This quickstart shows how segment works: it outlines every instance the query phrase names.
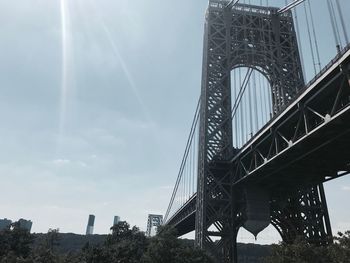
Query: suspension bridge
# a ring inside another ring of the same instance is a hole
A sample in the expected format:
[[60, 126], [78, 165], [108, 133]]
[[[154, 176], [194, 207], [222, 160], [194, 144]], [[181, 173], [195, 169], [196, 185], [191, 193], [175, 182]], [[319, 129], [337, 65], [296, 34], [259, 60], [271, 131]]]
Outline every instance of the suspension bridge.
[[[326, 0], [336, 51], [332, 60], [325, 66], [321, 65], [313, 10], [309, 0], [296, 0], [279, 7], [270, 7], [268, 2], [254, 5], [249, 2], [234, 0], [230, 1], [210, 0], [206, 14], [205, 23], [201, 92], [173, 192], [163, 223], [175, 226], [180, 236], [195, 230], [196, 245], [207, 250], [220, 262], [237, 262], [236, 236], [241, 226], [256, 235], [271, 223], [277, 230], [285, 242], [293, 242], [297, 236], [301, 236], [311, 244], [326, 245], [333, 241], [323, 183], [348, 174], [350, 169], [350, 48], [346, 25], [339, 0]], [[309, 44], [314, 78], [305, 84], [305, 70], [300, 45], [300, 26], [297, 9], [302, 10], [305, 20], [306, 40]]]

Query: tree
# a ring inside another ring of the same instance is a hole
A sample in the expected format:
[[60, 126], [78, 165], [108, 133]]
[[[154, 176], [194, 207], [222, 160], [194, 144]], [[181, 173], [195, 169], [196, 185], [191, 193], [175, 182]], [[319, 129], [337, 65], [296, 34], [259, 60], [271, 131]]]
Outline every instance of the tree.
[[209, 263], [214, 262], [202, 250], [196, 249], [194, 247], [187, 244], [181, 240], [177, 238], [177, 233], [174, 227], [160, 227], [156, 236], [152, 238], [145, 254], [143, 258], [144, 262], [149, 263], [165, 263], [163, 262], [172, 263]]
[[50, 228], [46, 236], [46, 248], [52, 252], [53, 252], [55, 247], [59, 246], [60, 244], [59, 239], [60, 241], [59, 233], [59, 229], [52, 229]]
[[270, 256], [266, 258], [265, 262], [270, 263], [344, 263], [349, 262], [350, 254], [350, 231], [348, 231], [344, 234], [339, 231], [338, 236], [334, 237], [335, 243], [328, 246], [318, 246], [310, 244], [301, 238], [298, 238], [294, 243], [290, 244], [283, 243], [283, 242], [278, 245], [273, 245], [272, 252]]
[[55, 253], [55, 247], [59, 246], [59, 229], [52, 229], [50, 228], [45, 236], [45, 238], [39, 242], [39, 243], [32, 252], [30, 256], [30, 258], [33, 262], [38, 263], [44, 263], [48, 262], [53, 263], [60, 263], [62, 260], [62, 256], [57, 253]]
[[173, 263], [177, 262], [176, 256], [177, 256], [180, 245], [179, 241], [176, 237], [176, 232], [175, 228], [167, 227], [159, 227], [157, 235], [151, 239], [150, 243], [144, 257], [145, 262], [161, 263], [162, 262]]
[[112, 234], [108, 236], [106, 241], [104, 245], [100, 247], [94, 247], [87, 244], [84, 248], [84, 257], [87, 263], [137, 263], [142, 262], [141, 259], [143, 255], [148, 243], [144, 233], [140, 231], [137, 227], [130, 228], [129, 224], [125, 222], [120, 222], [111, 228]]
[[111, 227], [110, 229], [112, 230], [112, 234], [108, 236], [107, 241], [107, 245], [112, 244], [114, 244], [124, 239], [127, 239], [131, 237], [133, 233], [138, 231], [138, 228], [134, 227], [133, 226], [133, 230], [130, 229], [130, 225], [126, 222], [125, 221], [121, 221]]
[[337, 236], [333, 239], [335, 240], [334, 244], [329, 247], [329, 253], [334, 263], [344, 263], [349, 262], [350, 256], [350, 231], [346, 231], [345, 233], [339, 232], [338, 231], [338, 236]]
[[10, 253], [17, 257], [21, 257], [26, 258], [29, 254], [31, 250], [31, 246], [33, 243], [34, 239], [28, 230], [21, 228], [18, 222], [10, 224], [10, 227], [0, 232], [0, 258], [6, 256]]
[[295, 242], [291, 244], [287, 244], [283, 242], [278, 245], [273, 245], [272, 250], [271, 256], [267, 258], [266, 262], [273, 263], [310, 263], [308, 262], [317, 263], [329, 263], [331, 262], [327, 252], [327, 248], [313, 245], [308, 243], [301, 238], [297, 238]]

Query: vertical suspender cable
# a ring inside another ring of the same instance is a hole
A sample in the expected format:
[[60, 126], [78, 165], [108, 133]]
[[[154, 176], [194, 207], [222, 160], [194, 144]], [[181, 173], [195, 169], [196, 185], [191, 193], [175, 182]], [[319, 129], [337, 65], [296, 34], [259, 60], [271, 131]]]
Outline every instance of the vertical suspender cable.
[[[247, 140], [247, 138], [249, 134], [249, 130], [248, 125], [249, 127], [249, 113], [247, 107], [248, 102], [247, 104], [248, 97], [247, 96], [243, 96], [246, 94], [243, 95], [242, 100], [242, 104], [243, 102], [242, 108], [244, 112], [244, 135], [243, 146]], [[249, 89], [249, 83], [248, 81], [248, 86], [247, 86]]]
[[184, 182], [184, 193], [183, 200], [184, 198], [183, 203], [187, 202], [186, 201], [187, 191], [187, 185], [188, 169], [188, 158], [187, 156], [185, 167], [183, 180]]
[[[272, 97], [270, 96], [268, 96], [269, 114], [269, 116], [270, 114], [269, 119], [271, 119], [273, 115], [272, 110], [273, 112]], [[270, 85], [270, 83], [268, 79], [266, 79], [265, 82], [267, 87], [271, 86]]]
[[196, 131], [194, 135], [194, 140], [192, 150], [192, 165], [193, 163], [192, 170], [192, 176], [191, 181], [192, 179], [191, 184], [192, 184], [191, 189], [192, 187], [191, 195], [195, 192], [194, 179], [196, 175], [195, 170], [195, 161], [196, 163], [195, 157], [196, 141]]
[[198, 161], [196, 157], [196, 153], [198, 152], [198, 130], [199, 130], [197, 127], [197, 131], [195, 133], [194, 137], [194, 141], [193, 158], [194, 162], [193, 173], [194, 174], [193, 181], [193, 193], [197, 192], [196, 191], [196, 185], [197, 167], [197, 163]]
[[190, 181], [191, 189], [190, 194], [192, 195], [194, 191], [194, 182], [193, 184], [195, 174], [194, 169], [195, 161], [193, 155], [194, 155], [195, 141], [194, 139], [193, 144], [191, 148], [191, 164], [192, 162], [191, 171], [191, 177]]
[[194, 185], [195, 193], [197, 189], [197, 179], [198, 163], [198, 159], [199, 143], [199, 129], [198, 127], [195, 138], [196, 144], [195, 143], [196, 147], [194, 153], [195, 163], [195, 167], [194, 171], [195, 169]]
[[248, 130], [249, 137], [252, 137], [253, 133], [253, 117], [252, 104], [251, 83], [249, 80], [248, 87], [248, 105], [247, 114], [249, 111], [249, 132]]
[[[260, 112], [260, 116], [261, 124], [265, 123], [264, 122], [263, 117], [264, 116], [263, 111], [263, 107], [264, 105], [262, 101], [263, 96], [267, 94], [264, 93], [267, 92], [263, 88], [261, 84], [261, 74], [258, 75], [259, 89], [258, 87], [259, 101], [257, 97], [257, 109], [260, 101], [260, 108], [261, 108]], [[262, 43], [262, 48], [266, 53], [266, 43], [264, 35], [261, 29], [260, 31], [260, 43]], [[262, 19], [259, 19], [259, 25], [260, 29], [264, 27]], [[266, 54], [265, 57], [265, 64], [268, 65], [268, 62]], [[261, 6], [262, 4], [262, 0], [260, 2]], [[261, 127], [257, 127], [258, 130]], [[260, 125], [259, 123], [258, 125]]]
[[[240, 127], [241, 139], [240, 146], [242, 146], [244, 141], [244, 134], [243, 117], [243, 110], [244, 109], [240, 108], [240, 117], [239, 119], [240, 123]], [[239, 69], [239, 86], [242, 87], [242, 80], [241, 69]]]
[[[261, 78], [261, 84], [263, 87], [264, 93], [263, 100], [263, 104], [264, 110], [265, 110], [263, 123], [266, 123], [268, 121], [269, 117], [269, 108], [267, 96], [271, 96], [271, 92], [271, 88], [269, 89], [269, 87], [265, 85], [265, 81], [264, 78]], [[266, 93], [266, 92], [268, 89], [270, 92]]]
[[[243, 102], [242, 109], [244, 109], [244, 115], [245, 131], [243, 144], [245, 144], [249, 135], [249, 123], [250, 119], [249, 114], [249, 106], [248, 104], [249, 98], [246, 93], [244, 93], [242, 99], [242, 104]], [[250, 89], [249, 85], [250, 83], [249, 79], [247, 83], [248, 90]]]
[[240, 104], [240, 105], [242, 112], [242, 121], [241, 119], [242, 123], [242, 144], [243, 146], [246, 139], [247, 125], [246, 119], [247, 120], [245, 104], [244, 102], [245, 98], [244, 93], [242, 95], [242, 100]]
[[337, 23], [336, 23], [334, 11], [332, 3], [330, 0], [327, 1], [327, 2], [332, 26], [334, 37], [336, 45], [337, 51], [340, 52], [340, 45], [341, 47], [339, 32], [337, 27]]
[[189, 169], [188, 174], [189, 172], [188, 185], [188, 196], [190, 196], [192, 191], [192, 180], [193, 174], [192, 172], [193, 168], [192, 170], [193, 163], [192, 152], [193, 150], [194, 140], [192, 140], [189, 152]]
[[182, 190], [184, 190], [183, 199], [183, 204], [185, 203], [186, 197], [187, 187], [186, 183], [187, 179], [187, 172], [188, 168], [187, 163], [188, 165], [187, 160], [188, 160], [187, 158], [184, 172], [183, 181], [183, 185], [184, 189]]
[[240, 89], [231, 111], [232, 113], [232, 119], [236, 114], [238, 108], [239, 108], [241, 101], [246, 89], [249, 82], [249, 80], [253, 70], [249, 68], [243, 81], [242, 83], [241, 78], [240, 79]]
[[189, 160], [189, 165], [188, 174], [189, 174], [187, 183], [188, 187], [188, 191], [187, 196], [189, 197], [191, 195], [192, 189], [192, 164], [193, 166], [192, 161], [192, 152], [193, 140], [190, 148], [189, 158], [188, 156]]
[[196, 145], [196, 132], [195, 130], [193, 143], [192, 150], [192, 155], [191, 155], [193, 167], [192, 165], [192, 176], [191, 181], [192, 179], [191, 184], [192, 184], [191, 189], [192, 187], [191, 195], [195, 192], [195, 188], [194, 179], [196, 175], [195, 170], [196, 161], [195, 157]]
[[189, 163], [190, 163], [188, 171], [189, 176], [188, 177], [187, 186], [188, 184], [188, 189], [187, 198], [189, 198], [191, 194], [192, 190], [192, 183], [191, 185], [192, 179], [192, 154], [191, 156], [192, 148], [192, 144], [191, 146], [190, 153], [188, 159], [189, 157]]
[[196, 175], [195, 169], [196, 161], [195, 157], [196, 145], [196, 131], [195, 131], [193, 143], [192, 152], [192, 165], [193, 163], [192, 170], [192, 195], [195, 191], [194, 182], [194, 178]]
[[[256, 75], [254, 70], [252, 71], [253, 77], [253, 81], [252, 85], [253, 89], [252, 92], [251, 105], [250, 110], [252, 118], [251, 123], [251, 138], [254, 135], [258, 128], [258, 125], [255, 125], [256, 121], [258, 118], [256, 108], [256, 85], [253, 84], [256, 83]], [[255, 40], [257, 36], [255, 31], [251, 31], [251, 39], [254, 40]], [[252, 56], [253, 64], [254, 64], [256, 59], [255, 56], [255, 52], [252, 52]], [[251, 15], [251, 22], [253, 25], [253, 18]], [[254, 125], [256, 126], [254, 129]], [[255, 118], [255, 123], [254, 121]]]
[[[235, 147], [237, 147], [237, 123], [235, 118], [232, 118], [232, 122], [234, 135], [234, 139], [235, 141], [233, 145]], [[233, 89], [233, 98], [236, 99], [236, 70], [233, 70], [233, 81], [231, 79], [231, 83], [233, 82], [233, 87], [231, 85], [231, 90]]]
[[[245, 105], [246, 104], [245, 102], [246, 96], [244, 96], [244, 92], [243, 91], [242, 98], [242, 103], [241, 108], [243, 113], [242, 124], [244, 125], [242, 130], [243, 132], [243, 136], [242, 145], [244, 145], [246, 141], [246, 136], [248, 128], [247, 128], [249, 119], [248, 121], [247, 109]], [[247, 34], [248, 32], [247, 26], [245, 26], [243, 30], [244, 44], [244, 52], [247, 54], [249, 51], [248, 44], [246, 41], [248, 38]], [[242, 16], [244, 26], [248, 24], [248, 17], [246, 16]], [[244, 73], [246, 73], [246, 69], [244, 69]]]
[[304, 4], [305, 17], [307, 25], [307, 29], [309, 41], [311, 52], [313, 64], [314, 70], [314, 74], [316, 75], [317, 73], [315, 59], [314, 51], [311, 35], [309, 21], [308, 15], [305, 2], [304, 2], [303, 6]]
[[185, 196], [185, 202], [187, 201], [189, 193], [189, 189], [190, 183], [189, 185], [190, 169], [190, 165], [189, 161], [190, 159], [188, 156], [187, 167], [186, 171], [187, 175], [186, 177]]
[[321, 64], [319, 50], [316, 34], [316, 32], [314, 22], [313, 14], [311, 6], [310, 1], [307, 1], [309, 9], [311, 23], [313, 35], [315, 47], [317, 58], [317, 63], [319, 67], [319, 71], [321, 71]]
[[186, 201], [187, 191], [187, 185], [188, 169], [188, 158], [187, 156], [186, 163], [186, 164], [184, 172], [184, 179], [183, 177], [184, 185], [184, 198], [183, 196], [184, 200], [183, 203], [187, 202]]
[[[259, 80], [258, 78], [259, 84], [259, 89], [261, 93], [262, 91], [262, 96], [259, 96], [260, 100], [259, 99], [260, 105], [260, 110], [261, 120], [261, 124], [263, 124], [265, 123], [264, 116], [266, 116], [266, 107], [267, 109], [266, 100], [266, 92], [265, 88], [262, 84], [261, 78], [262, 79], [261, 75], [259, 75]], [[265, 109], [265, 114], [264, 112]]]
[[[240, 135], [239, 130], [239, 121], [237, 117], [238, 116], [233, 116], [235, 117], [231, 118], [235, 120], [235, 124], [236, 140], [236, 145], [234, 145], [238, 148], [240, 147], [239, 142]], [[235, 100], [237, 95], [236, 88], [238, 85], [237, 84], [239, 77], [237, 77], [236, 71], [235, 73]]]
[[[268, 120], [269, 119], [268, 115], [268, 111], [269, 111], [267, 103], [266, 96], [272, 96], [272, 87], [269, 86], [265, 87], [263, 80], [261, 76], [259, 76], [259, 84], [260, 90], [263, 94], [263, 96], [260, 96], [261, 108], [262, 109], [261, 114], [262, 114], [261, 121], [262, 121], [261, 125], [265, 124]], [[268, 37], [269, 43], [266, 42], [266, 38], [263, 32], [261, 30], [260, 35], [260, 36], [262, 40], [263, 41], [265, 54], [268, 54], [270, 49], [272, 47], [267, 45], [271, 43], [271, 36], [270, 32]], [[270, 62], [268, 59], [267, 55], [265, 55], [265, 61], [266, 65], [270, 66]], [[264, 21], [260, 19], [261, 23], [260, 25], [262, 29], [265, 26], [263, 25]], [[265, 113], [264, 115], [264, 111], [265, 109]]]
[[335, 0], [339, 15], [343, 31], [344, 37], [347, 45], [349, 42], [349, 40], [347, 32], [346, 27], [344, 20], [343, 14], [339, 3], [339, 0]]
[[182, 206], [183, 198], [183, 182], [182, 177], [183, 179], [183, 173], [181, 174], [180, 185], [180, 208]]
[[[276, 83], [272, 83], [271, 88], [271, 100], [273, 97], [273, 107], [272, 111], [275, 113], [275, 106], [278, 105], [278, 92], [276, 87]], [[270, 56], [271, 54], [271, 60], [274, 56], [274, 53], [272, 41], [272, 32], [269, 32], [268, 36], [269, 34], [268, 40], [269, 40], [268, 45]], [[270, 28], [272, 28], [272, 25], [270, 25]], [[269, 22], [272, 24], [272, 21]], [[267, 4], [268, 4], [268, 0], [267, 0]], [[268, 65], [271, 66], [273, 65]]]
[[188, 190], [189, 186], [188, 182], [189, 172], [189, 158], [187, 158], [187, 166], [186, 173], [185, 188], [185, 203], [188, 197], [188, 192], [189, 192]]
[[183, 203], [186, 203], [188, 187], [187, 183], [188, 171], [188, 158], [187, 156], [186, 165], [185, 173], [184, 182], [184, 199]]
[[254, 83], [253, 93], [254, 105], [253, 103], [254, 108], [255, 124], [255, 128], [254, 133], [257, 132], [260, 127], [259, 126], [259, 117], [257, 107], [258, 109], [257, 100], [257, 84], [256, 86], [257, 79], [256, 81], [257, 74], [256, 76], [255, 71], [253, 71], [253, 85]]
[[297, 39], [298, 47], [301, 60], [302, 71], [303, 73], [303, 79], [304, 83], [306, 82], [305, 77], [306, 79], [305, 67], [303, 53], [301, 42], [301, 37], [299, 23], [298, 18], [297, 9], [294, 9], [294, 14], [296, 27]]
[[182, 182], [182, 178], [185, 166], [186, 161], [188, 157], [189, 151], [189, 146], [191, 145], [193, 138], [193, 136], [197, 126], [199, 118], [199, 114], [201, 98], [199, 98], [196, 109], [195, 114], [193, 119], [189, 136], [186, 145], [184, 154], [181, 163], [180, 168], [173, 191], [164, 219], [167, 220], [170, 212], [172, 210], [172, 206], [175, 200], [175, 205], [177, 202], [176, 197], [178, 197], [180, 204], [181, 202], [181, 196], [183, 189]]
[[188, 161], [188, 157], [186, 163], [185, 175], [184, 182], [184, 204], [186, 201], [188, 189], [188, 183], [187, 185], [188, 177], [188, 167], [189, 169], [188, 163], [189, 165]]
[[182, 178], [183, 190], [182, 200], [182, 204], [186, 203], [185, 202], [186, 190], [186, 185], [187, 169], [187, 158], [186, 160], [184, 170]]
[[193, 188], [193, 193], [192, 191], [193, 195], [196, 191], [196, 183], [195, 179], [197, 175], [197, 171], [196, 167], [197, 165], [197, 161], [196, 156], [197, 146], [196, 142], [197, 132], [195, 134], [194, 141], [195, 143], [193, 149], [193, 182], [192, 180]]
[[192, 164], [193, 166], [192, 159], [192, 153], [191, 155], [192, 151], [193, 142], [192, 140], [191, 149], [190, 147], [189, 162], [190, 163], [189, 170], [189, 176], [187, 184], [188, 182], [188, 197], [192, 196], [191, 195], [192, 189], [192, 175], [193, 177], [192, 170]]
[[[237, 147], [241, 146], [239, 144], [239, 121], [237, 117], [234, 117], [235, 122], [235, 126], [236, 140], [236, 147]], [[237, 83], [238, 81], [237, 75], [237, 71], [234, 72], [235, 80], [235, 100], [237, 97], [237, 91], [236, 87], [238, 87]]]

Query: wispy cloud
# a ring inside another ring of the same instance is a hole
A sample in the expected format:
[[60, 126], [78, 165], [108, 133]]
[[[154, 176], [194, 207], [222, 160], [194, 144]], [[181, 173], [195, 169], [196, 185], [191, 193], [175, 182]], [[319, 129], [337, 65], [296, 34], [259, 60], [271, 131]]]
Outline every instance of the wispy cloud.
[[52, 163], [58, 166], [61, 166], [66, 165], [71, 163], [71, 161], [67, 159], [56, 159], [52, 161]]
[[350, 186], [343, 186], [342, 189], [344, 191], [350, 191]]
[[166, 185], [158, 187], [162, 190], [171, 190], [175, 187], [172, 185]]

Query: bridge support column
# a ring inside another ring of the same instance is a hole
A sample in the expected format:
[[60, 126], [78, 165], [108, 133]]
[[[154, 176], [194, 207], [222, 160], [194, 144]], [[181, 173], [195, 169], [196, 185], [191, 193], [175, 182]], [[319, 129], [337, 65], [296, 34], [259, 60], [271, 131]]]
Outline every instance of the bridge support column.
[[[239, 227], [243, 224], [244, 214], [244, 196], [240, 187], [232, 188], [237, 179], [233, 175], [233, 164], [228, 161], [233, 160], [236, 150], [233, 146], [233, 141], [231, 93], [231, 70], [238, 67], [248, 67], [260, 71], [270, 82], [274, 114], [278, 114], [296, 95], [304, 85], [303, 77], [292, 13], [288, 11], [282, 15], [277, 14], [278, 8], [262, 7], [243, 4], [228, 6], [229, 0], [210, 0], [206, 16], [204, 40], [202, 82], [201, 93], [199, 153], [198, 164], [198, 178], [196, 204], [196, 219], [195, 226], [197, 246], [207, 249], [220, 263], [237, 263], [237, 248], [236, 239]], [[302, 229], [306, 224], [300, 217], [300, 212], [293, 227]], [[314, 192], [306, 197], [307, 202], [320, 199], [318, 195]], [[313, 215], [309, 215], [307, 223], [312, 222]], [[299, 202], [293, 209], [302, 208]], [[247, 163], [246, 169], [253, 164]], [[315, 201], [315, 206], [320, 204]]]
[[271, 205], [272, 215], [272, 223], [280, 234], [284, 242], [289, 243], [294, 242], [297, 237], [301, 237], [310, 243], [317, 245], [329, 245], [332, 241], [332, 234], [329, 217], [323, 186], [324, 185], [320, 184], [319, 185], [310, 187], [299, 191], [290, 197], [281, 197], [275, 198]]

